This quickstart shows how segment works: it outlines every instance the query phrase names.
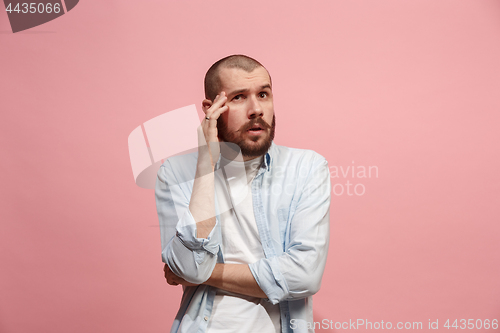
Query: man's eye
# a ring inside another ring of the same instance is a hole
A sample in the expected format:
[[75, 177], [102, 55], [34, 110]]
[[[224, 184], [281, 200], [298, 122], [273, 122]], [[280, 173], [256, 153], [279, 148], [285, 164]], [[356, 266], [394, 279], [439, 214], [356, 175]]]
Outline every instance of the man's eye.
[[262, 98], [268, 97], [267, 96], [268, 94], [266, 92], [262, 92], [258, 95]]
[[232, 100], [238, 100], [242, 99], [242, 95], [236, 95], [235, 98], [234, 96]]

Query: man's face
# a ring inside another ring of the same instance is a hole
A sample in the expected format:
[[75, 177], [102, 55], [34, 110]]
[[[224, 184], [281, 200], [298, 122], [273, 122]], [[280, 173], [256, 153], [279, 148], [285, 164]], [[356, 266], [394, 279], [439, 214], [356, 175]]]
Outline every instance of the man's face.
[[219, 73], [222, 85], [221, 91], [226, 92], [228, 110], [221, 115], [217, 121], [218, 135], [220, 140], [237, 144], [240, 148], [244, 157], [250, 158], [254, 158], [265, 154], [271, 145], [274, 138], [275, 126], [275, 122], [272, 91], [270, 78], [265, 68], [258, 67], [249, 73], [241, 69], [233, 68], [222, 68]]

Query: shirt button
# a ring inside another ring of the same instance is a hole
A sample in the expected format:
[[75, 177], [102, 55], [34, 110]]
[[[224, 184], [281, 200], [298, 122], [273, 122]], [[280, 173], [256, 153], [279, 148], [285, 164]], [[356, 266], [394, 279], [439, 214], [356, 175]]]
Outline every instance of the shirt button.
[[208, 316], [205, 316], [204, 319], [206, 321], [208, 321], [209, 317], [208, 319]]

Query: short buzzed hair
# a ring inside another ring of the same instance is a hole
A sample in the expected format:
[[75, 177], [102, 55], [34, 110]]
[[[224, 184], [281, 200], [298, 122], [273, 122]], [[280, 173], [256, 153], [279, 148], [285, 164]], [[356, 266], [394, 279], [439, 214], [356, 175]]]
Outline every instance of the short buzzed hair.
[[[261, 63], [254, 59], [245, 55], [231, 55], [221, 59], [212, 65], [207, 72], [205, 76], [204, 84], [205, 94], [205, 98], [213, 101], [219, 93], [221, 89], [222, 84], [219, 73], [221, 68], [238, 68], [250, 73], [255, 69], [259, 67], [265, 68]], [[269, 71], [268, 73], [270, 78]]]

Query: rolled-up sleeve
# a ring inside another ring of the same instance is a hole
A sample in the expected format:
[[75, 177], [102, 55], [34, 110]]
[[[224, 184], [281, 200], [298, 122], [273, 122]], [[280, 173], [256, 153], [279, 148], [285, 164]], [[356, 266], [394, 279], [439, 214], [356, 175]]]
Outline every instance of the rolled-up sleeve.
[[196, 223], [189, 209], [192, 186], [194, 180], [179, 181], [176, 176], [168, 159], [160, 168], [157, 174], [155, 193], [157, 211], [160, 225], [162, 250], [162, 259], [169, 267], [173, 273], [191, 283], [200, 284], [206, 281], [210, 276], [216, 263], [221, 239], [219, 218], [216, 216], [216, 225], [207, 238], [196, 238]]
[[249, 265], [252, 273], [258, 284], [273, 304], [286, 300], [300, 299], [311, 296], [319, 290], [327, 258], [329, 239], [329, 218], [331, 194], [330, 176], [327, 161], [321, 156], [313, 162], [308, 175], [300, 189], [301, 193], [297, 202], [292, 204], [290, 211], [291, 220], [287, 226], [285, 251], [280, 255], [274, 257], [262, 259]]

